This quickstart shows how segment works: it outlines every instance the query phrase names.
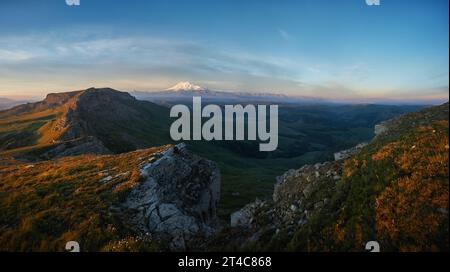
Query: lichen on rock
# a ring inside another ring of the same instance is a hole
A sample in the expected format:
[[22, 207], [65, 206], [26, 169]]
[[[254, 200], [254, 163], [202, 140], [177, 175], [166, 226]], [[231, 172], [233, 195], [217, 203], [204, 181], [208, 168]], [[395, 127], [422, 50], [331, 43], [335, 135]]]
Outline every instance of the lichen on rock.
[[142, 166], [141, 173], [143, 181], [130, 192], [122, 207], [133, 227], [139, 232], [145, 233], [149, 232], [169, 242], [170, 250], [185, 250], [191, 247], [189, 243], [199, 237], [213, 235], [218, 227], [216, 211], [220, 196], [220, 171], [215, 163], [197, 156], [190, 153], [184, 144], [179, 144], [160, 154], [156, 160]]

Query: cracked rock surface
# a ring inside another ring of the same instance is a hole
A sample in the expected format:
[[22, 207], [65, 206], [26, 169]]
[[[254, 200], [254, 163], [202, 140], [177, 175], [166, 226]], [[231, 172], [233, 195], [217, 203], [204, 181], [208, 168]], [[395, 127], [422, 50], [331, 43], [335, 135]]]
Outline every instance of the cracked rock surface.
[[189, 243], [200, 237], [206, 237], [214, 234], [218, 226], [218, 220], [216, 216], [216, 210], [220, 196], [220, 170], [214, 162], [189, 153], [184, 144], [179, 144], [156, 156], [152, 162], [142, 166], [141, 170], [142, 182], [130, 192], [122, 207], [129, 221], [138, 232], [149, 233], [168, 241], [171, 250], [184, 250], [189, 249]]

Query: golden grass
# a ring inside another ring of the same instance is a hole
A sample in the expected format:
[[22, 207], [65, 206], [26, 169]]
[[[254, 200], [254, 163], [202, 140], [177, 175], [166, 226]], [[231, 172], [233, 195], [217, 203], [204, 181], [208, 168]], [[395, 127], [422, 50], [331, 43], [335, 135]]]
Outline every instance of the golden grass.
[[166, 150], [169, 146], [164, 146], [124, 154], [99, 156], [89, 155], [62, 158], [57, 160], [34, 163], [22, 163], [3, 157], [0, 161], [0, 250], [13, 251], [63, 251], [66, 241], [75, 240], [80, 242], [84, 250], [93, 251], [103, 250], [106, 245], [128, 238], [130, 234], [123, 230], [120, 223], [110, 208], [121, 200], [131, 188], [137, 185], [140, 181], [139, 169], [144, 163], [152, 161], [156, 153]]

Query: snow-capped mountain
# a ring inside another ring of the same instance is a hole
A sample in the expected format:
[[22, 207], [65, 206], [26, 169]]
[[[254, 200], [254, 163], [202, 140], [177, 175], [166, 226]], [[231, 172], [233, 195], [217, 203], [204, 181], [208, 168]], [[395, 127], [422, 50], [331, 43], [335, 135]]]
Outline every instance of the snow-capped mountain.
[[187, 82], [180, 82], [172, 87], [171, 87], [165, 90], [167, 91], [205, 91], [209, 89], [191, 83], [186, 81]]
[[153, 102], [158, 104], [167, 105], [178, 103], [192, 102], [192, 97], [197, 96], [201, 96], [204, 101], [219, 103], [269, 103], [315, 103], [321, 100], [320, 99], [309, 97], [298, 96], [294, 97], [281, 94], [244, 92], [211, 90], [205, 87], [199, 86], [186, 81], [187, 82], [180, 82], [174, 86], [161, 91], [152, 92], [136, 91], [131, 92], [132, 95], [139, 99]]

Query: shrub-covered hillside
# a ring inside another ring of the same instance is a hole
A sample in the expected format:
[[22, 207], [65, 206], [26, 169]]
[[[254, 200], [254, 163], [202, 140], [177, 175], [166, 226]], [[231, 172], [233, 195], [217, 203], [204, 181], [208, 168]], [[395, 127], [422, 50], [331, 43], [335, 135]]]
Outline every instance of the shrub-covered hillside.
[[[358, 153], [345, 160], [325, 163], [290, 171], [280, 177], [276, 186], [273, 200], [251, 203], [232, 217], [233, 227], [224, 231], [211, 243], [211, 247], [217, 249], [223, 247], [227, 250], [281, 250], [304, 251], [364, 251], [367, 241], [378, 241], [382, 251], [449, 251], [449, 245], [449, 138], [448, 103], [443, 105], [426, 109], [416, 113], [408, 114], [383, 124], [384, 131]], [[234, 243], [226, 242], [231, 239]]]

